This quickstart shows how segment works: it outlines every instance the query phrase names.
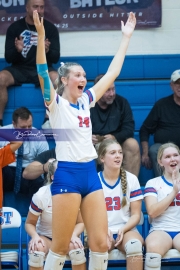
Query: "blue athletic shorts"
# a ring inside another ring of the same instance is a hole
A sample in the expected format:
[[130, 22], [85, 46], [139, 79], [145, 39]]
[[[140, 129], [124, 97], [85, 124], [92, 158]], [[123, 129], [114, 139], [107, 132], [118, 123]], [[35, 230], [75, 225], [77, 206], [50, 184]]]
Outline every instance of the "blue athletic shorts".
[[172, 232], [168, 231], [164, 231], [169, 234], [172, 239], [177, 235], [180, 234], [180, 231], [176, 232], [170, 231]]
[[54, 179], [51, 185], [51, 191], [52, 195], [70, 193], [77, 193], [81, 194], [82, 197], [84, 197], [88, 194], [97, 190], [102, 189], [102, 186], [96, 170], [94, 159], [93, 161], [80, 163], [81, 162], [69, 162], [59, 161], [58, 164], [57, 169], [54, 176]]
[[115, 239], [116, 241], [118, 234], [113, 234], [114, 241]]

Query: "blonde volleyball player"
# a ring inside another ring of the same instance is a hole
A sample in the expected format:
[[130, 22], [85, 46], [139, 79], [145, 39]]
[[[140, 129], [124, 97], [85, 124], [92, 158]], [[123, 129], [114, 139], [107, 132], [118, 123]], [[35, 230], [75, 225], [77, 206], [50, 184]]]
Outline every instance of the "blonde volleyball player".
[[131, 173], [124, 170], [122, 166], [123, 158], [122, 148], [116, 140], [107, 139], [100, 144], [98, 152], [98, 160], [103, 166], [103, 171], [99, 172], [99, 177], [101, 181], [105, 198], [108, 217], [109, 237], [110, 244], [109, 251], [110, 251], [116, 247], [122, 252], [126, 253], [127, 263], [127, 270], [143, 270], [142, 246], [143, 244], [143, 239], [136, 228], [141, 218], [141, 204], [143, 197], [137, 177]]
[[119, 48], [109, 67], [107, 72], [101, 80], [91, 89], [84, 91], [87, 82], [85, 72], [79, 64], [75, 63], [67, 63], [61, 66], [58, 70], [59, 75], [58, 88], [57, 92], [61, 95], [56, 94], [48, 75], [44, 45], [45, 32], [43, 25], [43, 19], [40, 19], [36, 10], [33, 14], [34, 21], [38, 34], [37, 57], [37, 66], [40, 82], [46, 105], [48, 106], [50, 123], [53, 129], [59, 129], [60, 135], [65, 131], [67, 139], [62, 141], [56, 139], [56, 157], [58, 161], [58, 167], [56, 171], [53, 183], [51, 186], [53, 211], [52, 226], [52, 244], [47, 257], [45, 265], [45, 270], [61, 270], [64, 264], [65, 258], [80, 206], [83, 220], [88, 234], [91, 251], [89, 270], [103, 270], [107, 269], [108, 250], [107, 243], [107, 216], [104, 201], [104, 197], [101, 184], [96, 171], [94, 160], [97, 155], [92, 143], [92, 131], [89, 108], [93, 106], [111, 85], [119, 74], [121, 70], [128, 45], [136, 23], [135, 15], [131, 12], [125, 26], [122, 21], [122, 40]]
[[145, 241], [146, 247], [145, 270], [161, 270], [161, 258], [169, 249], [174, 248], [180, 251], [180, 171], [180, 152], [179, 147], [172, 143], [167, 143], [160, 146], [158, 151], [157, 158], [158, 163], [162, 169], [162, 176], [157, 177], [148, 181], [145, 187], [145, 195], [144, 193], [146, 208], [149, 216], [151, 220], [151, 226], [149, 234]]
[[[52, 240], [52, 200], [50, 188], [51, 183], [54, 177], [54, 174], [58, 163], [56, 159], [50, 159], [49, 161], [47, 179], [48, 177], [48, 183], [45, 187], [40, 188], [38, 192], [34, 194], [29, 208], [29, 212], [26, 221], [25, 227], [27, 232], [31, 238], [28, 249], [29, 253], [29, 258], [28, 262], [30, 270], [42, 270], [44, 265], [45, 258], [49, 250]], [[82, 220], [80, 212], [79, 212], [74, 230], [70, 241], [68, 253], [70, 257], [73, 270], [86, 270], [86, 260], [84, 252], [84, 248], [79, 236], [84, 230], [84, 224]]]

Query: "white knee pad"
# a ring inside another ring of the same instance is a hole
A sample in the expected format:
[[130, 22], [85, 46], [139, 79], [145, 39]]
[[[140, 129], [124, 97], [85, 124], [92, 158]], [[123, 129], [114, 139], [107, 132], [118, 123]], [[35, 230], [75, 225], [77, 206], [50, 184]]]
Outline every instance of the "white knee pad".
[[127, 257], [134, 256], [138, 256], [142, 255], [142, 243], [137, 239], [132, 239], [128, 241], [125, 245], [126, 258]]
[[45, 265], [44, 270], [62, 270], [63, 268], [66, 257], [66, 255], [60, 255], [51, 251], [50, 249], [45, 263]]
[[152, 270], [150, 269], [156, 270], [160, 270], [161, 268], [161, 255], [157, 253], [146, 253], [145, 262], [145, 268], [143, 269], [148, 270]]
[[70, 258], [71, 260], [71, 264], [74, 265], [78, 265], [82, 264], [86, 262], [86, 258], [85, 255], [84, 250], [83, 250], [79, 248], [77, 249], [71, 250], [69, 253]]
[[90, 257], [89, 270], [105, 270], [107, 269], [108, 257], [108, 252], [102, 253], [96, 252], [92, 252], [91, 250], [90, 255]]
[[44, 263], [45, 255], [45, 253], [43, 253], [45, 252], [35, 251], [32, 253], [27, 254], [29, 255], [28, 265], [34, 267], [42, 267]]

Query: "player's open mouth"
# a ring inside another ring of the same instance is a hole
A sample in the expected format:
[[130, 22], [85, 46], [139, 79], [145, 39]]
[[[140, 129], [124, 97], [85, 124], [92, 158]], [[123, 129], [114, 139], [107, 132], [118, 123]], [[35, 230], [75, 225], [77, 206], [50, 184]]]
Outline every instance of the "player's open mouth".
[[120, 160], [116, 160], [115, 163], [120, 164]]
[[176, 167], [177, 165], [177, 163], [173, 163], [169, 165], [172, 167]]
[[83, 86], [78, 86], [79, 91], [80, 90], [83, 90]]

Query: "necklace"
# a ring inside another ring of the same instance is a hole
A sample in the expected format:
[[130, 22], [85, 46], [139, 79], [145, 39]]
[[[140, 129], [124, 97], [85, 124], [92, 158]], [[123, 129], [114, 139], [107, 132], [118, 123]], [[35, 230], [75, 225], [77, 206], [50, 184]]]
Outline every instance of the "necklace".
[[34, 31], [32, 32], [37, 32], [35, 26], [36, 25], [30, 25], [33, 26], [34, 30], [31, 30], [28, 23], [27, 23], [25, 18], [25, 23], [28, 30], [31, 32]]

